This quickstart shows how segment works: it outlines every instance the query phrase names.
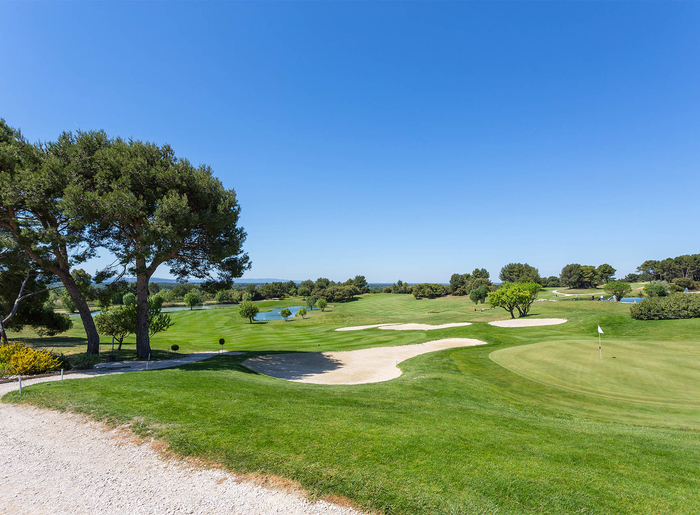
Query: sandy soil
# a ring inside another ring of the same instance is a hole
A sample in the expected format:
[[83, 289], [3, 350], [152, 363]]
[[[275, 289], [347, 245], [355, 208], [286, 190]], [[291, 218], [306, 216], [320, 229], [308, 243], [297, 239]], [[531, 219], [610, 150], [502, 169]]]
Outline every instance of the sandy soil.
[[[2, 489], [0, 512], [4, 515], [24, 514], [41, 515], [69, 514], [74, 515], [147, 515], [174, 514], [222, 515], [226, 514], [359, 515], [357, 511], [325, 502], [310, 503], [299, 492], [266, 488], [255, 482], [215, 469], [208, 469], [183, 461], [165, 457], [157, 450], [158, 446], [139, 442], [123, 429], [112, 429], [81, 416], [22, 406], [0, 403], [0, 482]], [[71, 380], [125, 372], [121, 370], [72, 374], [64, 380]], [[17, 382], [0, 384], [0, 396], [17, 388]], [[24, 381], [25, 387], [40, 382], [60, 380], [60, 376]], [[164, 364], [173, 362], [151, 362], [150, 368], [164, 368]], [[181, 359], [190, 362], [206, 358], [201, 355]], [[134, 369], [146, 366], [132, 362]]]
[[489, 322], [489, 325], [506, 328], [525, 327], [545, 326], [562, 324], [567, 322], [567, 319], [555, 318], [545, 318], [541, 319], [514, 319], [499, 321]]
[[378, 328], [382, 330], [396, 330], [400, 331], [405, 330], [432, 330], [449, 328], [454, 327], [468, 326], [472, 323], [465, 322], [463, 323], [451, 323], [436, 325], [412, 323], [390, 323], [359, 326], [354, 326], [335, 329], [338, 331], [356, 331], [373, 328]]
[[425, 353], [451, 348], [483, 345], [487, 343], [475, 339], [454, 338], [431, 341], [420, 344], [334, 352], [279, 354], [255, 357], [244, 361], [243, 365], [257, 372], [281, 379], [305, 383], [347, 385], [371, 383], [385, 381], [399, 377], [402, 372], [397, 366], [400, 362]]

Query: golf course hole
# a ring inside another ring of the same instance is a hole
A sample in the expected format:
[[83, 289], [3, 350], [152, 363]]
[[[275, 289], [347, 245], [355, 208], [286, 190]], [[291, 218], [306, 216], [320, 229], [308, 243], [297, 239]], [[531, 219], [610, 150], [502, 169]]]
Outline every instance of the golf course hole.
[[451, 338], [410, 345], [371, 348], [349, 351], [310, 353], [273, 354], [251, 358], [243, 362], [243, 366], [262, 374], [289, 381], [332, 385], [348, 385], [372, 383], [386, 381], [399, 377], [402, 373], [397, 365], [403, 361], [422, 354], [453, 348], [485, 345], [486, 342], [474, 339]]

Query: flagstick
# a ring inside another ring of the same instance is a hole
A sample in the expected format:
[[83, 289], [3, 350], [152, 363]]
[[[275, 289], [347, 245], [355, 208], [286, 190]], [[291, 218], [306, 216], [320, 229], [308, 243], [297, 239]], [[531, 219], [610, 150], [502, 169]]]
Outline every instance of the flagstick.
[[602, 351], [601, 340], [600, 331], [599, 334], [599, 348], [600, 358], [602, 361]]

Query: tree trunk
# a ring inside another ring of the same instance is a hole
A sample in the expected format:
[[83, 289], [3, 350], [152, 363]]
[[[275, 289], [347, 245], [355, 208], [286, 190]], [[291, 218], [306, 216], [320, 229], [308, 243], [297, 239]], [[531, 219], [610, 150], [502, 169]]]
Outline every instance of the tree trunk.
[[8, 343], [8, 339], [7, 338], [4, 324], [2, 319], [2, 315], [0, 315], [0, 344], [4, 345]]
[[149, 276], [146, 267], [145, 259], [137, 259], [136, 263], [137, 277], [136, 287], [137, 293], [137, 319], [136, 346], [137, 358], [146, 359], [151, 353], [149, 333], [148, 304], [148, 298], [149, 292], [148, 288]]
[[83, 297], [70, 273], [60, 269], [56, 274], [61, 280], [65, 288], [75, 305], [80, 315], [87, 337], [87, 353], [96, 355], [99, 354], [99, 336], [87, 302]]

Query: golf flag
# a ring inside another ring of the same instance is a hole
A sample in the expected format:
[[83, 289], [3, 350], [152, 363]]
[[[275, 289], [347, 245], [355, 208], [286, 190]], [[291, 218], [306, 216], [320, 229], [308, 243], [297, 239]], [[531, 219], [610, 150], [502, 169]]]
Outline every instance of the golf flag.
[[601, 327], [598, 324], [597, 330], [598, 328], [599, 340], [599, 351], [600, 359], [602, 359], [602, 351], [601, 336], [599, 335], [604, 334], [604, 333]]
[[604, 334], [604, 332], [600, 326], [598, 324], [598, 333], [600, 334]]

